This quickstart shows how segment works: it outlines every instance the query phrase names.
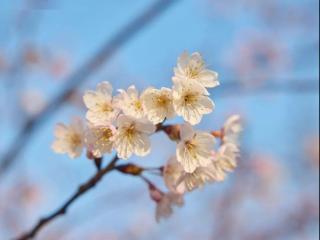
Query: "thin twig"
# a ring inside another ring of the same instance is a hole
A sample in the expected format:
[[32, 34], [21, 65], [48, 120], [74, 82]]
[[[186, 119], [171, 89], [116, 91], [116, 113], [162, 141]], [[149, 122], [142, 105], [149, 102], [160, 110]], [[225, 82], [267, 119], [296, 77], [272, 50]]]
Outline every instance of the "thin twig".
[[132, 20], [113, 37], [103, 45], [101, 49], [98, 50], [96, 54], [68, 78], [62, 92], [55, 97], [47, 106], [43, 111], [34, 118], [28, 119], [15, 139], [12, 144], [4, 154], [0, 160], [0, 175], [2, 175], [14, 162], [18, 155], [26, 146], [30, 138], [43, 122], [47, 119], [57, 110], [58, 110], [65, 101], [73, 92], [81, 84], [107, 61], [112, 57], [115, 52], [119, 49], [140, 31], [154, 20], [169, 7], [179, 0], [157, 0], [144, 12], [133, 20]]
[[140, 178], [146, 183], [148, 183], [146, 184], [150, 187], [154, 187], [155, 185], [146, 177], [142, 175], [139, 175]]
[[67, 211], [70, 205], [80, 197], [94, 187], [102, 178], [105, 175], [114, 169], [115, 165], [116, 161], [117, 163], [118, 158], [116, 155], [107, 166], [103, 168], [99, 171], [92, 177], [86, 182], [80, 186], [76, 192], [58, 209], [49, 215], [40, 219], [38, 222], [32, 229], [16, 239], [17, 240], [23, 240], [32, 239], [40, 230], [42, 228], [50, 222], [52, 221], [59, 216], [62, 215], [66, 214]]

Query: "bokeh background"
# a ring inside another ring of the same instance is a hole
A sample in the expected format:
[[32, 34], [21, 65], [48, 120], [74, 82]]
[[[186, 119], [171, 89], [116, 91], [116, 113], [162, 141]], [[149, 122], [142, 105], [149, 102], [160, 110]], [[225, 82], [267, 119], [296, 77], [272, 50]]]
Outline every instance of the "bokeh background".
[[[0, 218], [0, 239], [8, 239], [20, 234], [32, 226], [39, 218], [60, 206], [75, 190], [78, 185], [88, 179], [95, 171], [93, 164], [84, 157], [74, 160], [53, 153], [50, 148], [53, 137], [52, 131], [56, 122], [67, 122], [75, 115], [84, 116], [85, 110], [82, 101], [82, 95], [85, 89], [94, 88], [97, 83], [104, 80], [110, 81], [116, 90], [134, 84], [141, 90], [151, 85], [156, 87], [171, 86], [171, 78], [177, 57], [185, 50], [201, 52], [210, 67], [219, 73], [221, 86], [211, 91], [216, 104], [214, 113], [206, 116], [197, 129], [217, 129], [230, 114], [239, 113], [243, 117], [245, 128], [242, 139], [242, 155], [237, 169], [225, 182], [211, 185], [186, 195], [184, 207], [176, 209], [171, 218], [158, 224], [154, 218], [155, 203], [151, 201], [144, 183], [138, 179], [115, 172], [105, 177], [97, 187], [74, 204], [67, 214], [49, 225], [40, 232], [37, 239], [51, 240], [176, 239], [243, 239], [250, 240], [289, 239], [319, 239], [319, 233], [319, 66], [319, 0], [223, 0], [193, 0], [163, 1], [152, 13], [156, 18], [143, 20], [140, 29], [124, 36], [125, 41], [112, 49], [112, 53], [88, 74], [83, 72], [83, 66], [126, 25], [145, 12], [155, 3], [151, 0], [86, 1], [38, 0], [0, 0]], [[130, 160], [145, 166], [157, 166], [164, 163], [175, 152], [175, 145], [160, 133], [152, 138], [152, 153], [146, 158], [134, 158]], [[59, 108], [51, 107], [50, 102], [70, 87], [69, 80], [75, 74], [73, 81], [83, 78], [63, 100]], [[44, 110], [48, 112], [42, 120], [30, 123], [30, 119], [35, 119]], [[158, 176], [150, 177], [164, 190], [163, 183]]]

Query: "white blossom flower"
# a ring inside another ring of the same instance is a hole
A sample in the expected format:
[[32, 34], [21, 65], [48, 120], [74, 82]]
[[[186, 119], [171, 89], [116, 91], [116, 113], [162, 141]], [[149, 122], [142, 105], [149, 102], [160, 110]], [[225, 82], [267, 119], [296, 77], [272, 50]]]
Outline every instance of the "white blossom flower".
[[98, 126], [90, 125], [90, 123], [86, 132], [86, 136], [85, 140], [88, 150], [96, 157], [102, 157], [102, 155], [106, 153], [110, 153], [112, 151], [113, 143], [114, 138], [116, 131], [115, 127], [110, 124], [102, 125]]
[[131, 85], [126, 91], [122, 89], [118, 89], [119, 93], [120, 94], [115, 97], [115, 102], [118, 107], [122, 110], [124, 114], [135, 118], [143, 118], [145, 114], [144, 111], [142, 102], [138, 91], [134, 85]]
[[225, 123], [222, 131], [223, 133], [223, 137], [222, 138], [223, 142], [228, 143], [226, 142], [232, 143], [238, 146], [239, 146], [239, 136], [243, 129], [242, 127], [241, 120], [239, 115], [232, 115], [227, 119]]
[[177, 182], [177, 186], [181, 189], [185, 189], [185, 191], [191, 191], [197, 188], [199, 188], [203, 187], [206, 183], [211, 182], [221, 173], [216, 171], [218, 169], [213, 168], [213, 165], [210, 165], [206, 167], [201, 167], [197, 168], [194, 172], [190, 173], [185, 173], [179, 178]]
[[143, 119], [138, 119], [128, 116], [124, 115], [120, 115], [117, 120], [117, 124], [118, 128], [115, 136], [114, 145], [113, 145], [116, 150], [119, 157], [125, 159], [129, 158], [133, 153], [139, 156], [143, 156], [147, 155], [150, 151], [150, 144], [149, 135], [155, 131], [155, 127], [150, 121]]
[[51, 147], [56, 153], [64, 154], [68, 154], [70, 158], [75, 158], [80, 156], [81, 155], [84, 144], [84, 129], [83, 124], [80, 118], [74, 118], [69, 126], [62, 123], [57, 124], [54, 131], [54, 134], [56, 138]]
[[173, 104], [175, 111], [178, 115], [183, 117], [183, 119], [193, 125], [194, 125], [200, 122], [203, 114], [208, 114], [213, 111], [214, 107], [214, 103], [208, 96], [209, 94], [205, 88], [199, 84], [195, 82], [185, 81], [178, 81], [173, 87]]
[[206, 69], [205, 63], [200, 53], [196, 52], [195, 52], [190, 55], [186, 52], [185, 52], [181, 54], [181, 55], [178, 59], [177, 67], [174, 68], [174, 74], [175, 74], [172, 79], [174, 83], [175, 82], [187, 79], [187, 80], [196, 81], [202, 85], [204, 87], [210, 88], [215, 87], [219, 85], [218, 77], [218, 73], [215, 72], [210, 70]]
[[202, 167], [197, 167], [192, 173], [185, 172], [183, 168], [179, 162], [178, 162], [176, 157], [172, 157], [165, 166], [163, 174], [164, 176], [164, 181], [169, 190], [177, 193], [182, 194], [187, 191], [191, 191], [197, 188], [201, 187], [207, 183], [214, 182], [219, 182], [225, 180], [227, 172], [231, 172], [236, 168], [237, 164], [236, 160], [239, 155], [239, 150], [236, 145], [229, 143], [221, 145], [217, 152], [212, 151], [210, 158], [210, 164], [206, 166]]
[[143, 105], [143, 107], [149, 120], [153, 122], [155, 124], [162, 122], [165, 118], [172, 118], [175, 114], [173, 107], [172, 100], [172, 93], [171, 89], [163, 87], [162, 89], [149, 88], [144, 91], [141, 97]]
[[231, 172], [235, 169], [236, 165], [236, 160], [239, 155], [239, 151], [237, 147], [233, 144], [224, 144], [218, 149], [217, 153], [213, 152], [211, 159], [212, 159], [211, 164], [205, 167], [201, 167], [196, 169], [193, 173], [186, 174], [181, 178], [177, 182], [178, 185], [184, 184], [186, 189], [189, 191], [193, 190], [194, 188], [201, 187], [206, 183], [211, 182], [219, 182], [225, 180], [227, 172]]
[[164, 179], [165, 183], [169, 190], [177, 193], [182, 194], [187, 191], [191, 191], [196, 188], [202, 187], [206, 183], [216, 178], [217, 174], [216, 169], [213, 168], [212, 163], [212, 158], [210, 158], [211, 163], [205, 167], [199, 167], [195, 169], [192, 173], [185, 172], [180, 163], [178, 162], [176, 157], [172, 157], [166, 165], [164, 171]]
[[92, 123], [96, 125], [103, 125], [110, 122], [114, 121], [118, 114], [119, 114], [119, 110], [114, 106], [112, 98], [112, 85], [108, 82], [102, 82], [97, 85], [96, 91], [88, 90], [83, 97], [84, 102], [88, 110], [86, 116], [87, 120]]
[[181, 164], [184, 170], [190, 173], [194, 171], [197, 167], [206, 166], [210, 164], [211, 160], [210, 159], [212, 149], [213, 151], [215, 141], [214, 137], [210, 134], [205, 132], [195, 131], [192, 128], [190, 124], [187, 123], [181, 126], [180, 135], [180, 141], [177, 146], [176, 153], [177, 159]]

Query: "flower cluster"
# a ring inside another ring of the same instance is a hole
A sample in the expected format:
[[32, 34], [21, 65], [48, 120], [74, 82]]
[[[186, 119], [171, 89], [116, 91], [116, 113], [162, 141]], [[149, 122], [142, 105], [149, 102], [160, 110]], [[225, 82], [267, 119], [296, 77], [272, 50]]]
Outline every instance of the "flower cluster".
[[232, 115], [226, 122], [223, 127], [219, 132], [221, 142], [219, 146], [215, 148], [215, 133], [210, 134], [205, 132], [198, 131], [194, 131], [190, 125], [186, 124], [181, 127], [180, 136], [180, 141], [177, 146], [176, 155], [169, 159], [164, 169], [164, 180], [166, 185], [171, 191], [182, 194], [186, 192], [202, 186], [207, 183], [223, 181], [226, 177], [227, 173], [233, 171], [237, 164], [236, 161], [240, 152], [238, 141], [239, 135], [242, 129], [239, 116], [237, 115]]
[[[236, 166], [236, 160], [239, 155], [239, 134], [242, 129], [239, 116], [235, 115], [229, 118], [220, 130], [211, 132], [206, 132], [194, 130], [193, 126], [199, 123], [204, 115], [212, 112], [215, 106], [209, 95], [208, 88], [213, 88], [219, 85], [218, 74], [208, 69], [201, 55], [197, 52], [190, 55], [185, 52], [178, 59], [177, 65], [174, 69], [173, 84], [171, 88], [163, 87], [159, 89], [149, 87], [140, 94], [134, 85], [130, 86], [127, 90], [120, 89], [115, 96], [110, 82], [103, 82], [97, 85], [96, 90], [86, 91], [83, 97], [84, 103], [87, 109], [85, 126], [79, 119], [75, 119], [69, 126], [58, 124], [55, 130], [56, 139], [52, 146], [53, 150], [58, 153], [66, 153], [72, 158], [80, 156], [83, 148], [87, 149], [88, 156], [95, 158], [101, 158], [104, 154], [111, 153], [114, 149], [120, 159], [129, 159], [132, 155], [145, 156], [151, 151], [150, 135], [157, 131], [164, 130], [172, 140], [177, 142], [176, 154], [161, 168], [164, 181], [170, 192], [164, 193], [148, 182], [151, 197], [157, 204], [157, 220], [162, 217], [167, 217], [172, 211], [171, 205], [183, 205], [182, 195], [209, 182], [216, 182], [224, 180], [228, 172], [232, 171]], [[178, 116], [185, 121], [181, 124], [164, 126], [163, 121]]]

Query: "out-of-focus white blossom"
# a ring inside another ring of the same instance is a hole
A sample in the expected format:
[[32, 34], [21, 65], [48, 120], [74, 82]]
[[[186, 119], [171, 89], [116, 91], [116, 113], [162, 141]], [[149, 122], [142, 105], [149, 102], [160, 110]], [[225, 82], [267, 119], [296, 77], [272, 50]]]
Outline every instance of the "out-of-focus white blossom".
[[118, 127], [114, 142], [114, 147], [116, 150], [119, 158], [128, 159], [133, 153], [139, 156], [143, 156], [147, 155], [150, 151], [150, 144], [149, 135], [155, 131], [155, 127], [150, 121], [143, 119], [137, 119], [130, 116], [120, 115], [117, 120], [117, 127]]
[[172, 93], [171, 89], [163, 87], [161, 89], [149, 88], [144, 91], [141, 97], [143, 105], [143, 107], [146, 113], [147, 118], [155, 124], [162, 122], [165, 118], [172, 118], [175, 114], [172, 102]]
[[221, 145], [217, 152], [211, 151], [210, 162], [211, 163], [206, 166], [197, 167], [193, 172], [185, 172], [181, 164], [178, 162], [176, 157], [172, 157], [167, 163], [164, 169], [163, 176], [164, 174], [164, 181], [169, 190], [177, 193], [182, 194], [188, 191], [192, 191], [193, 189], [201, 187], [207, 183], [213, 182], [217, 182], [225, 180], [227, 173], [233, 171], [237, 165], [236, 161], [239, 155], [239, 150], [236, 145], [229, 143]]
[[20, 102], [21, 106], [26, 113], [31, 116], [34, 116], [40, 113], [46, 106], [47, 102], [45, 97], [41, 90], [28, 90], [24, 92], [23, 92], [21, 96]]
[[218, 77], [218, 73], [207, 69], [204, 61], [199, 52], [195, 52], [190, 55], [186, 52], [183, 52], [178, 59], [177, 65], [174, 69], [174, 74], [175, 74], [172, 78], [173, 82], [175, 83], [179, 81], [189, 80], [198, 82], [204, 87], [210, 88], [215, 87], [219, 85]]
[[243, 127], [242, 126], [241, 120], [239, 115], [232, 115], [227, 119], [225, 123], [222, 132], [223, 130], [222, 138], [223, 142], [228, 143], [232, 143], [238, 146], [239, 144], [239, 136], [242, 131]]
[[190, 173], [194, 171], [197, 167], [206, 166], [210, 164], [211, 160], [210, 159], [212, 149], [213, 151], [215, 141], [214, 137], [210, 134], [206, 132], [194, 131], [191, 125], [187, 123], [181, 126], [180, 135], [180, 141], [177, 146], [176, 153], [177, 159], [181, 164], [184, 170]]
[[182, 194], [186, 191], [184, 184], [179, 184], [178, 186], [178, 181], [185, 173], [185, 172], [182, 166], [177, 160], [176, 156], [174, 156], [170, 158], [164, 167], [163, 172], [163, 177], [165, 184], [170, 191], [173, 192], [177, 193]]
[[193, 173], [185, 174], [182, 178], [178, 180], [178, 184], [184, 184], [186, 188], [190, 191], [195, 188], [203, 186], [206, 182], [219, 182], [225, 180], [226, 176], [227, 176], [227, 172], [232, 172], [237, 165], [236, 161], [239, 155], [239, 151], [237, 147], [233, 144], [224, 144], [219, 148], [217, 152], [212, 152], [211, 162], [212, 163], [205, 167], [200, 167], [196, 169]]
[[108, 82], [103, 82], [97, 85], [96, 91], [88, 90], [83, 97], [84, 102], [88, 110], [86, 116], [87, 120], [96, 125], [104, 125], [111, 122], [115, 120], [120, 111], [114, 106], [112, 98], [112, 85]]
[[164, 170], [164, 179], [165, 183], [169, 190], [177, 193], [182, 194], [188, 191], [192, 191], [194, 189], [202, 186], [206, 183], [213, 180], [219, 174], [216, 170], [212, 165], [212, 158], [210, 159], [211, 163], [205, 167], [199, 167], [195, 169], [192, 173], [185, 172], [181, 165], [177, 160], [175, 156], [168, 161]]
[[202, 120], [202, 115], [207, 114], [213, 111], [214, 107], [214, 103], [208, 96], [209, 94], [205, 88], [198, 83], [193, 81], [178, 81], [173, 87], [173, 105], [177, 115], [182, 116], [184, 120], [188, 122], [193, 125], [197, 124]]
[[172, 206], [183, 206], [184, 202], [183, 199], [183, 195], [175, 193], [170, 192], [164, 194], [161, 199], [157, 204], [156, 208], [156, 212], [155, 217], [157, 222], [158, 222], [162, 219], [160, 218], [168, 218], [173, 212]]
[[126, 91], [122, 89], [118, 89], [119, 93], [120, 94], [115, 97], [115, 102], [116, 106], [122, 110], [125, 115], [131, 116], [135, 118], [143, 118], [145, 115], [141, 98], [140, 99], [139, 93], [135, 86], [131, 85]]
[[170, 217], [173, 212], [173, 206], [182, 206], [184, 203], [183, 199], [183, 195], [173, 192], [164, 193], [154, 186], [153, 185], [149, 185], [149, 191], [151, 199], [155, 201], [157, 205], [156, 206], [156, 210], [155, 217], [157, 222], [159, 222], [162, 218], [166, 218]]
[[54, 134], [56, 138], [51, 147], [57, 153], [64, 154], [68, 154], [70, 158], [75, 158], [80, 156], [81, 155], [84, 144], [84, 129], [83, 124], [80, 118], [74, 118], [69, 126], [62, 123], [57, 124], [54, 131]]
[[112, 151], [113, 143], [114, 138], [116, 131], [115, 127], [109, 124], [107, 124], [103, 126], [99, 126], [89, 125], [85, 136], [86, 145], [89, 151], [96, 157], [102, 157], [102, 155], [106, 153], [110, 153]]
[[[219, 147], [218, 151], [214, 154], [213, 159], [214, 159], [213, 163], [217, 168], [221, 168], [223, 171], [228, 172], [232, 172], [237, 166], [237, 159], [238, 159], [240, 155], [240, 151], [237, 145], [230, 143], [225, 143]], [[218, 178], [216, 179], [217, 181], [222, 180], [220, 181], [224, 180], [224, 176], [223, 178]]]

